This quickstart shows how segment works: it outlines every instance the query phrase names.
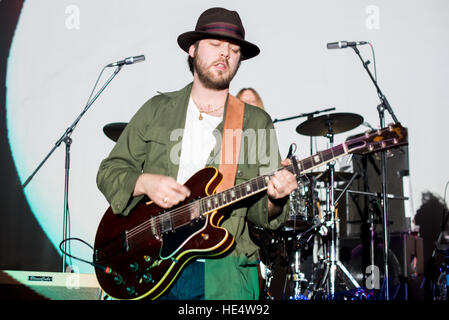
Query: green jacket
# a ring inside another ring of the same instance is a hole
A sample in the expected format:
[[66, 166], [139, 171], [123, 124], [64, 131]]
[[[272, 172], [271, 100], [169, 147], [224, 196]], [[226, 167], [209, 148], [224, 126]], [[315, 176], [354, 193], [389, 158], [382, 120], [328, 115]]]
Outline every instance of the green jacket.
[[[181, 150], [182, 130], [185, 126], [186, 114], [192, 83], [179, 91], [159, 94], [146, 102], [130, 120], [108, 157], [101, 162], [97, 177], [97, 185], [110, 204], [114, 213], [128, 215], [134, 206], [141, 200], [142, 196], [134, 197], [132, 195], [138, 176], [143, 172], [170, 176], [176, 179], [179, 166], [178, 160]], [[250, 238], [247, 220], [258, 226], [273, 230], [281, 226], [288, 218], [288, 205], [285, 206], [283, 212], [272, 220], [268, 221], [267, 196], [263, 193], [241, 207], [237, 208], [222, 222], [222, 226], [228, 230], [235, 238], [235, 245], [231, 253], [220, 259], [206, 259], [206, 299], [258, 299], [257, 271], [256, 266], [258, 262], [258, 248]], [[262, 109], [245, 104], [242, 144], [236, 180], [236, 184], [273, 171], [280, 167], [280, 160], [277, 142], [270, 116]], [[218, 168], [217, 159], [220, 159], [221, 139], [217, 139], [217, 143], [206, 165]], [[223, 120], [216, 128], [219, 132], [223, 132]]]

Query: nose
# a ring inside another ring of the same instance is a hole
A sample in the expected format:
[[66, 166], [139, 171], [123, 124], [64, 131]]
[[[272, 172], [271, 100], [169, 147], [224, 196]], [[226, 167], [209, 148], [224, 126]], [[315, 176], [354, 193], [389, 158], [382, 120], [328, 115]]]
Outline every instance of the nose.
[[231, 51], [230, 44], [227, 42], [222, 42], [221, 46], [220, 47], [220, 56], [221, 56], [227, 59], [230, 55], [230, 49]]

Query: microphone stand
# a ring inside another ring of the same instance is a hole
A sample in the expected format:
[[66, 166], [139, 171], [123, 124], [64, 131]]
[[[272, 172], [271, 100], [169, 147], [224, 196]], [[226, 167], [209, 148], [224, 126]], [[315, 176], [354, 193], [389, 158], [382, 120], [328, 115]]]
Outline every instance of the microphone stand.
[[66, 250], [67, 242], [66, 242], [68, 231], [68, 218], [69, 214], [68, 205], [69, 169], [70, 171], [70, 149], [72, 141], [71, 136], [76, 126], [83, 116], [122, 68], [121, 64], [115, 70], [108, 80], [98, 92], [87, 104], [84, 109], [72, 124], [66, 130], [59, 140], [57, 141], [52, 149], [23, 184], [22, 187], [24, 189], [35, 175], [49, 158], [58, 147], [64, 142], [66, 146], [65, 155], [65, 172], [64, 195], [63, 226], [62, 268], [62, 272], [66, 272]]
[[[382, 196], [383, 218], [384, 258], [385, 292], [385, 299], [390, 301], [389, 292], [389, 270], [388, 266], [389, 240], [389, 226], [388, 211], [387, 174], [386, 151], [381, 151], [381, 163], [382, 185]], [[399, 122], [394, 113], [387, 99], [379, 87], [368, 67], [370, 61], [368, 60], [365, 62], [361, 56], [360, 52], [356, 46], [351, 46], [351, 47], [357, 55], [361, 61], [370, 78], [375, 86], [381, 102], [377, 107], [379, 115], [381, 129], [385, 127], [385, 110], [387, 110], [395, 123]]]
[[312, 116], [312, 117], [317, 114], [325, 112], [332, 111], [336, 109], [334, 106], [333, 108], [323, 109], [325, 110], [320, 110], [308, 113], [303, 113], [296, 116], [280, 119], [275, 119], [273, 120], [273, 124], [278, 122], [290, 120], [302, 117], [308, 117]]
[[[331, 108], [330, 108], [322, 110], [318, 110], [313, 112], [307, 113], [303, 113], [296, 116], [280, 119], [275, 119], [273, 120], [273, 124], [278, 122], [290, 120], [302, 117], [308, 117], [306, 118], [311, 119], [315, 116], [314, 115], [326, 112], [332, 111], [336, 109], [335, 107]], [[310, 136], [310, 155], [313, 155], [313, 136]]]

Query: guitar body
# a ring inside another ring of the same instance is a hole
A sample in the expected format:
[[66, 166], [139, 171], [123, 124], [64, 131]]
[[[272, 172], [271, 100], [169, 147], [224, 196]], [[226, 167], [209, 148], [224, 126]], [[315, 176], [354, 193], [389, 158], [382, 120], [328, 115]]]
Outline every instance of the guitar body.
[[[214, 193], [222, 178], [221, 174], [214, 168], [208, 167], [199, 171], [184, 184], [191, 190], [191, 196], [176, 207], [171, 209], [171, 215], [164, 214], [163, 209], [151, 202], [141, 201], [131, 212], [128, 216], [114, 214], [110, 206], [102, 218], [97, 231], [94, 247], [94, 263], [107, 268], [106, 272], [96, 267], [96, 275], [102, 289], [110, 296], [116, 299], [156, 299], [166, 291], [189, 261], [198, 257], [209, 257], [218, 255], [227, 251], [234, 244], [234, 237], [225, 229], [218, 226], [225, 215], [223, 210], [217, 210], [203, 216], [197, 214], [197, 207], [188, 205], [196, 199], [205, 197]], [[161, 219], [165, 216], [171, 217]]]

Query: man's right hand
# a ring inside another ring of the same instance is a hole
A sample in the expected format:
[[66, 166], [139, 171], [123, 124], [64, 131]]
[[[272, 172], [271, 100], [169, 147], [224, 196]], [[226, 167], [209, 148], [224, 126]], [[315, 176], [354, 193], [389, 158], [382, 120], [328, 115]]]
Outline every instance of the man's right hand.
[[146, 195], [156, 204], [162, 208], [167, 209], [172, 207], [185, 200], [190, 194], [190, 190], [185, 186], [180, 184], [174, 179], [172, 177], [155, 174], [143, 173], [138, 178], [134, 189], [133, 196]]

